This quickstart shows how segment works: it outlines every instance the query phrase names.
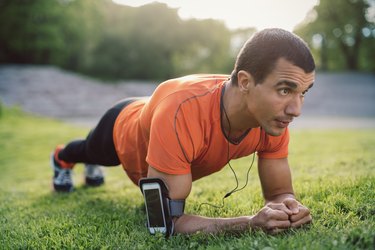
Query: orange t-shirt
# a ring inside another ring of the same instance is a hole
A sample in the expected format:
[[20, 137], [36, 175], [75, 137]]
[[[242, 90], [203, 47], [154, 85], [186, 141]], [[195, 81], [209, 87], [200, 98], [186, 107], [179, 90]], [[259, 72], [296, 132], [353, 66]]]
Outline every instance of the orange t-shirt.
[[[132, 181], [137, 184], [139, 179], [146, 176], [149, 165], [162, 172], [175, 175], [191, 173], [193, 181], [220, 170], [228, 163], [228, 142], [221, 129], [221, 114], [220, 105], [224, 82], [230, 76], [224, 75], [191, 75], [185, 77], [169, 80], [159, 85], [151, 97], [135, 101], [122, 110], [115, 123], [113, 137], [116, 150], [119, 158], [126, 172]], [[268, 135], [258, 127], [251, 129], [238, 145], [229, 143], [229, 159], [234, 159], [246, 156], [256, 151], [259, 157], [268, 158], [287, 158], [289, 137], [288, 129], [280, 136], [276, 137]]]

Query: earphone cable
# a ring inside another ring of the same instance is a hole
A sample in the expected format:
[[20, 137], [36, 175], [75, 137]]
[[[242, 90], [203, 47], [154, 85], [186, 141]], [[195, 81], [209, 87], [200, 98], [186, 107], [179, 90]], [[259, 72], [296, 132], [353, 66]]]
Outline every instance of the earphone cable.
[[227, 156], [228, 164], [233, 173], [234, 176], [236, 181], [236, 187], [226, 194], [223, 199], [228, 197], [232, 194], [239, 191], [243, 190], [247, 185], [249, 180], [249, 174], [255, 160], [255, 153], [257, 150], [262, 138], [262, 128], [261, 128], [259, 141], [258, 142], [255, 148], [255, 151], [254, 151], [251, 163], [247, 171], [246, 177], [246, 181], [244, 185], [240, 188], [238, 188], [239, 184], [239, 182], [236, 174], [230, 163], [229, 156], [229, 141], [231, 130], [231, 124], [228, 116], [224, 106], [223, 107], [224, 114], [227, 120], [229, 128], [228, 135], [228, 141]]
[[229, 131], [228, 129], [227, 144], [227, 163], [231, 170], [234, 176], [236, 183], [236, 187], [234, 188], [223, 196], [221, 205], [217, 205], [205, 202], [206, 203], [201, 203], [198, 208], [199, 211], [202, 205], [208, 205], [215, 208], [220, 208], [220, 209], [224, 207], [224, 199], [225, 199], [234, 193], [243, 190], [248, 184], [249, 178], [249, 174], [255, 160], [255, 152], [257, 151], [260, 144], [262, 140], [262, 128], [260, 128], [260, 135], [259, 140], [255, 148], [253, 155], [252, 160], [246, 174], [246, 181], [244, 185], [240, 188], [237, 187], [239, 187], [239, 183], [237, 175], [230, 163], [230, 146], [229, 141], [231, 130], [231, 124], [229, 118], [225, 109], [224, 105], [222, 105], [222, 109], [228, 123]]

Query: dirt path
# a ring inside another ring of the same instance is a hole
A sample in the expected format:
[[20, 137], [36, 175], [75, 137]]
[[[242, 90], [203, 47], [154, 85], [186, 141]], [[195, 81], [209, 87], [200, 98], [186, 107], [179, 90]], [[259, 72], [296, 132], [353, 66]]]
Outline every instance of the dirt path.
[[31, 113], [56, 118], [73, 123], [93, 125], [102, 114], [110, 107], [119, 100], [125, 97], [150, 95], [156, 87], [155, 83], [131, 81], [125, 83], [111, 84], [92, 79], [53, 67], [39, 66], [4, 66], [0, 68], [0, 99], [7, 105], [18, 105], [24, 110]]
[[[31, 66], [3, 65], [0, 69], [0, 100], [7, 106], [17, 105], [27, 112], [60, 119], [67, 122], [90, 126], [94, 125], [106, 109], [122, 98], [133, 96], [143, 96], [150, 95], [156, 87], [156, 82], [133, 81], [119, 82], [115, 84], [110, 84], [66, 71], [50, 66]], [[301, 118], [296, 119], [292, 127], [301, 128], [375, 128], [375, 76], [371, 74], [347, 73], [327, 74], [317, 74], [316, 84], [307, 95]]]

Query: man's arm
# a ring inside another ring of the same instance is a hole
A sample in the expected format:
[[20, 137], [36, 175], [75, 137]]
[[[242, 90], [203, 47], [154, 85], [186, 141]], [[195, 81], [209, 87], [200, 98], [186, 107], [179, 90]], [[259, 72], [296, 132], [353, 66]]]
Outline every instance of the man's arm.
[[[209, 233], [214, 233], [226, 231], [235, 232], [242, 232], [254, 227], [254, 229], [259, 228], [269, 230], [269, 231], [290, 227], [290, 221], [288, 220], [288, 216], [282, 209], [278, 209], [281, 204], [270, 204], [261, 209], [255, 216], [244, 216], [233, 218], [210, 218], [201, 216], [184, 214], [184, 215], [175, 220], [175, 231], [178, 233], [186, 233], [184, 234], [194, 233], [199, 231]], [[169, 195], [171, 199], [186, 199], [191, 191], [192, 183], [192, 179], [191, 174], [181, 175], [170, 175], [161, 172], [150, 166], [148, 172], [148, 177], [157, 177], [162, 179], [167, 184], [169, 191]]]
[[291, 222], [291, 227], [298, 227], [306, 223], [311, 222], [312, 218], [309, 209], [304, 206], [296, 200], [293, 191], [291, 174], [287, 158], [281, 159], [268, 159], [260, 158], [258, 163], [258, 167], [259, 175], [266, 204], [282, 204], [282, 209], [288, 213], [290, 222]]

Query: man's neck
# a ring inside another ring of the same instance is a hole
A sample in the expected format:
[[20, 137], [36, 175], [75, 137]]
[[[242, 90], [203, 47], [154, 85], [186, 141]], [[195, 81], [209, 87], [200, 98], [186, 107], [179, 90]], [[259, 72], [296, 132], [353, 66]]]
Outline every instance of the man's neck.
[[254, 127], [258, 127], [259, 125], [248, 110], [246, 105], [245, 94], [241, 93], [238, 87], [232, 85], [229, 81], [225, 83], [225, 90], [223, 98], [223, 109], [222, 122], [224, 130], [226, 134], [230, 139], [234, 139], [240, 137], [250, 129]]

